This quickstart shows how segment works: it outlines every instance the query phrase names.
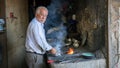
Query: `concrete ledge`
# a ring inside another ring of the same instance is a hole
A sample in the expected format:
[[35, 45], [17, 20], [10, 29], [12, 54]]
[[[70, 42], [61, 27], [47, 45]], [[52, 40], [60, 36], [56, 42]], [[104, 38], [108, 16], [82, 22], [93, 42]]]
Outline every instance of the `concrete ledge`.
[[[54, 63], [50, 64], [50, 68], [106, 68], [106, 63], [105, 59], [94, 59], [96, 60], [91, 60], [78, 62], [72, 63]], [[74, 59], [74, 58], [73, 57], [73, 59]]]

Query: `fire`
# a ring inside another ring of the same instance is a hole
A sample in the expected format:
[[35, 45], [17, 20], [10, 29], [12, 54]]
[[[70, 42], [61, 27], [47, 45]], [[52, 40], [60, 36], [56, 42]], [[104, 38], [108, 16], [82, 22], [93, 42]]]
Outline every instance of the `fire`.
[[73, 54], [74, 52], [75, 51], [71, 48], [70, 47], [67, 53], [68, 54]]

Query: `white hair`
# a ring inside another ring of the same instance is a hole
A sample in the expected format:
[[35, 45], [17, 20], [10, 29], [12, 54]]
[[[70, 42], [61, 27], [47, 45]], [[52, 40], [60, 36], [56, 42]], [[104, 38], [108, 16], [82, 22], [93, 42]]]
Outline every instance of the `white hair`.
[[43, 6], [38, 6], [40, 7], [37, 7], [35, 14], [39, 14], [41, 9], [43, 9], [48, 12], [48, 9], [47, 8]]

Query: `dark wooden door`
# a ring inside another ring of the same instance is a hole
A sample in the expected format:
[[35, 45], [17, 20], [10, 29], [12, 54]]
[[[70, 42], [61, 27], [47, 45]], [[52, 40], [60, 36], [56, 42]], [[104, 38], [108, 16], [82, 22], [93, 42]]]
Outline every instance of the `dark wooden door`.
[[0, 31], [0, 68], [7, 68], [7, 54], [6, 41], [6, 35], [5, 31]]

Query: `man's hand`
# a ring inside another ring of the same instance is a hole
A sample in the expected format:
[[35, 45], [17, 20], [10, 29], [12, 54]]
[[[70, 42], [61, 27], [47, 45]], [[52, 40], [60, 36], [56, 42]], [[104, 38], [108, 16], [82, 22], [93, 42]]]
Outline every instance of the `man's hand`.
[[57, 49], [53, 48], [49, 51], [53, 54], [56, 54], [56, 50]]

